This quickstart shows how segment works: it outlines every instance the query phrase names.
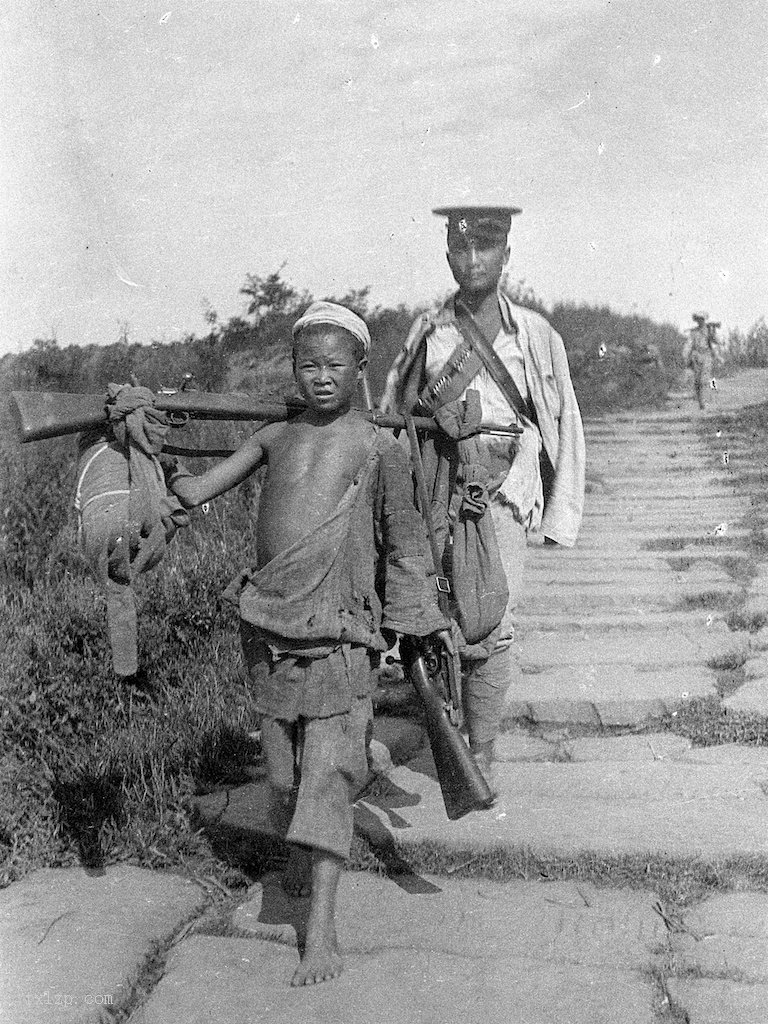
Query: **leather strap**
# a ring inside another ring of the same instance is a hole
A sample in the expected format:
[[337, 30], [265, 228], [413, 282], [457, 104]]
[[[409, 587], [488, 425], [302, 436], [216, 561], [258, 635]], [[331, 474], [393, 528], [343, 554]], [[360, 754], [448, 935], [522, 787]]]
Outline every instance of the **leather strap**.
[[456, 298], [455, 303], [455, 310], [462, 313], [464, 321], [457, 319], [455, 324], [462, 335], [472, 347], [512, 408], [520, 416], [531, 419], [531, 411], [506, 367], [478, 324], [475, 318], [464, 302]]

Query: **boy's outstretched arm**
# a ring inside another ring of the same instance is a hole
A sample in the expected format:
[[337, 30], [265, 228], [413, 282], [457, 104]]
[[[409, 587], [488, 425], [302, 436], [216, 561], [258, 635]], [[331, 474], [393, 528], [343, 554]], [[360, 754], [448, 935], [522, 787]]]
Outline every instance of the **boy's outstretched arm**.
[[264, 446], [268, 427], [259, 430], [242, 444], [231, 456], [200, 475], [181, 476], [169, 486], [185, 507], [190, 508], [200, 505], [225, 492], [243, 481], [256, 469], [266, 461], [266, 452]]

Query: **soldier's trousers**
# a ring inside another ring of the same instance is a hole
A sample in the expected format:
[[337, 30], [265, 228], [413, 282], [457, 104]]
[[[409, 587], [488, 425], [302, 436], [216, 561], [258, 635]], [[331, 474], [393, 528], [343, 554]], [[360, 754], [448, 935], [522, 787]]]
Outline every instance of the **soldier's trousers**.
[[502, 564], [508, 584], [509, 598], [496, 645], [488, 659], [463, 663], [462, 678], [464, 713], [471, 746], [475, 748], [494, 741], [499, 731], [509, 684], [520, 675], [518, 650], [514, 641], [514, 615], [522, 594], [526, 546], [526, 530], [516, 519], [508, 506], [493, 501], [491, 508]]

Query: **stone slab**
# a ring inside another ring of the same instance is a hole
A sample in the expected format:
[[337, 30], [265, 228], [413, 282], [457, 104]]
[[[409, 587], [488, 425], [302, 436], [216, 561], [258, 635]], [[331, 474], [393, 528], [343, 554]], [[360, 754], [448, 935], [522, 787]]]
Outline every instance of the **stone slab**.
[[681, 934], [674, 937], [673, 947], [676, 957], [675, 963], [677, 975], [685, 973], [757, 984], [768, 984], [768, 946], [765, 938], [745, 937], [722, 935], [694, 936], [690, 934]]
[[677, 570], [668, 565], [625, 567], [619, 563], [615, 568], [610, 564], [595, 564], [596, 560], [571, 568], [567, 566], [560, 568], [549, 566], [527, 570], [525, 574], [526, 589], [545, 587], [608, 587], [623, 586], [629, 591], [637, 590], [642, 592], [652, 589], [669, 588], [689, 593], [697, 587], [702, 589], [717, 588], [736, 589], [734, 578], [723, 567], [719, 567], [710, 562], [699, 560], [688, 568]]
[[90, 1024], [104, 1019], [104, 1011], [115, 1005], [153, 948], [153, 943], [172, 934], [179, 926], [202, 909], [206, 899], [200, 888], [188, 879], [127, 865], [110, 866], [102, 876], [89, 876], [80, 868], [38, 870], [0, 892], [0, 1020], [13, 1024], [36, 1024], [53, 1020], [67, 1024]]
[[[590, 610], [588, 625], [590, 636], [622, 628], [632, 629], [641, 635], [645, 630], [656, 631], [663, 628], [684, 630], [691, 627], [703, 627], [723, 621], [726, 613], [703, 610], [685, 611], [675, 611], [667, 609], [614, 607], [609, 609], [594, 608]], [[562, 610], [551, 602], [533, 612], [527, 607], [521, 608], [516, 614], [515, 636], [523, 644], [528, 630], [538, 630], [544, 633], [583, 633], [585, 628], [584, 609], [572, 606], [570, 611]]]
[[469, 815], [456, 822], [448, 822], [429, 754], [391, 774], [390, 779], [396, 805], [396, 823], [389, 816], [387, 803], [361, 804], [377, 817], [371, 828], [368, 815], [358, 814], [357, 825], [378, 843], [386, 831], [388, 841], [407, 845], [427, 841], [456, 850], [485, 850], [501, 847], [517, 850], [526, 846], [540, 853], [570, 855], [586, 850], [609, 855], [624, 853], [658, 853], [714, 859], [737, 854], [764, 855], [768, 799], [763, 787], [768, 776], [768, 750], [756, 770], [747, 770], [739, 760], [732, 764], [703, 764], [667, 761], [616, 763], [499, 763], [494, 766], [500, 801], [490, 811]]
[[[682, 554], [694, 561], [701, 561], [715, 564], [725, 556], [738, 558], [743, 560], [748, 557], [747, 552], [736, 547], [726, 551], [723, 547], [689, 545], [677, 551], [660, 552], [639, 548], [635, 549], [617, 546], [606, 546], [601, 553], [601, 561], [610, 565], [617, 565], [632, 569], [656, 569], [663, 565], [668, 566], [666, 559], [673, 556]], [[545, 565], [571, 565], [581, 566], [589, 564], [594, 555], [584, 550], [581, 543], [584, 535], [580, 534], [579, 542], [572, 548], [556, 548], [537, 546], [528, 548], [526, 567], [534, 566], [540, 562]]]
[[754, 594], [748, 598], [744, 604], [743, 610], [745, 615], [760, 616], [768, 616], [768, 596], [761, 594]]
[[724, 935], [761, 938], [768, 944], [768, 895], [759, 893], [729, 893], [713, 895], [685, 914], [685, 926], [700, 935]]
[[566, 665], [560, 668], [539, 669], [528, 661], [524, 647], [522, 653], [522, 677], [514, 681], [507, 693], [507, 702], [520, 701], [530, 704], [568, 700], [586, 702], [597, 706], [617, 702], [661, 701], [664, 706], [675, 706], [689, 697], [706, 695], [715, 692], [716, 673], [700, 665], [680, 666], [653, 666], [649, 671], [643, 671], [630, 664], [610, 665]]
[[558, 747], [557, 743], [529, 734], [526, 730], [513, 729], [502, 734], [496, 739], [495, 752], [496, 758], [501, 761], [513, 762], [522, 761], [540, 761], [556, 759]]
[[600, 762], [604, 761], [625, 762], [652, 762], [662, 760], [680, 760], [687, 756], [692, 746], [688, 739], [668, 733], [649, 734], [630, 735], [619, 737], [584, 737], [567, 740], [567, 747], [570, 760], [580, 762]]
[[664, 699], [640, 698], [629, 698], [617, 700], [608, 700], [598, 701], [595, 706], [599, 718], [603, 727], [624, 727], [640, 725], [651, 720], [658, 720], [667, 712], [679, 706], [688, 698], [682, 696], [678, 697], [671, 696]]
[[671, 979], [668, 983], [668, 989], [675, 1004], [687, 1010], [689, 1024], [765, 1024], [768, 1019], [768, 985], [746, 985], [727, 980], [692, 979], [688, 980]]
[[521, 640], [523, 672], [527, 661], [539, 667], [564, 665], [601, 668], [611, 670], [619, 666], [663, 665], [667, 666], [691, 664], [702, 665], [708, 660], [727, 652], [748, 650], [748, 637], [730, 632], [724, 622], [713, 622], [711, 626], [689, 627], [685, 629], [669, 629], [636, 631], [629, 628], [592, 635], [586, 627], [582, 634], [565, 634], [539, 633], [529, 629], [524, 631]]
[[753, 681], [768, 678], [768, 658], [761, 656], [756, 656], [752, 655], [743, 665], [744, 677], [747, 681]]
[[543, 700], [519, 700], [507, 694], [502, 719], [502, 729], [508, 728], [510, 723], [525, 721], [536, 723], [571, 723], [597, 727], [601, 726], [600, 717], [593, 702], [565, 699]]
[[504, 952], [485, 960], [417, 950], [390, 950], [347, 956], [344, 974], [332, 982], [305, 988], [289, 989], [289, 981], [298, 960], [295, 949], [263, 941], [195, 937], [171, 952], [165, 975], [144, 1007], [131, 1018], [131, 1024], [200, 1024], [223, 1020], [230, 1024], [378, 1024], [384, 1019], [390, 1024], [444, 1024], [460, 1020], [464, 1024], [508, 1024], [512, 1020], [531, 1024], [550, 1024], [554, 1020], [578, 1024], [653, 1024], [650, 985], [640, 974], [606, 968], [597, 969], [511, 960]]
[[[652, 907], [658, 898], [652, 893], [598, 888], [588, 883], [514, 881], [497, 883], [483, 879], [456, 879], [427, 875], [387, 878], [364, 872], [342, 874], [337, 903], [337, 931], [343, 955], [409, 949], [481, 960], [505, 954], [511, 959], [532, 958], [540, 962], [643, 970], [651, 961], [655, 950], [666, 937], [665, 925]], [[252, 887], [247, 900], [234, 912], [232, 924], [261, 938], [272, 938], [274, 928], [283, 928], [279, 940], [296, 946], [298, 921], [295, 900], [286, 897], [275, 875]]]
[[714, 607], [705, 610], [720, 614], [724, 605], [739, 595], [739, 587], [736, 583], [686, 586], [651, 585], [629, 589], [625, 586], [596, 584], [561, 587], [554, 583], [547, 587], [532, 587], [525, 596], [525, 609], [538, 614], [554, 609], [561, 613], [580, 613], [586, 621], [596, 611], [612, 613], [621, 610], [634, 610], [639, 616], [646, 610], [680, 610], [681, 603], [695, 601], [701, 598], [702, 593], [719, 595]]
[[765, 781], [766, 766], [768, 755], [768, 748], [751, 745], [742, 745], [734, 743], [705, 747], [691, 747], [690, 751], [681, 760], [702, 766], [720, 766], [734, 772], [740, 772], [746, 777], [751, 777], [761, 783]]
[[768, 678], [751, 680], [743, 685], [733, 694], [723, 701], [724, 705], [733, 710], [743, 711], [768, 716]]

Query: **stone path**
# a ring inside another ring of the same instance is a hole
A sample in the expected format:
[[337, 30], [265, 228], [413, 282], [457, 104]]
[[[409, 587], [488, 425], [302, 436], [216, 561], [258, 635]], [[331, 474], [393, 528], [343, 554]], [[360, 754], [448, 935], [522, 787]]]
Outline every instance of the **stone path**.
[[[613, 416], [588, 424], [589, 489], [583, 537], [575, 550], [531, 549], [527, 599], [518, 630], [523, 671], [510, 692], [505, 733], [499, 744], [499, 803], [491, 811], [448, 823], [424, 736], [410, 723], [379, 721], [377, 754], [384, 776], [356, 805], [356, 827], [390, 867], [389, 876], [345, 873], [339, 896], [338, 928], [347, 968], [341, 979], [309, 990], [289, 989], [307, 914], [306, 900], [288, 900], [271, 877], [224, 906], [201, 908], [199, 888], [174, 877], [113, 866], [102, 880], [67, 871], [34, 875], [0, 894], [0, 957], [18, 971], [0, 999], [0, 1022], [109, 1021], [93, 1003], [52, 1010], [40, 992], [121, 994], [145, 965], [151, 936], [161, 943], [157, 971], [147, 979], [147, 998], [135, 998], [129, 1024], [280, 1022], [359, 1024], [512, 1024], [663, 1024], [764, 1024], [768, 1018], [768, 895], [757, 892], [720, 893], [681, 908], [660, 893], [545, 880], [547, 863], [644, 863], [659, 859], [673, 867], [715, 873], [729, 865], [764, 865], [768, 847], [768, 749], [732, 746], [696, 749], [679, 736], [631, 729], [679, 705], [687, 696], [714, 694], [724, 665], [741, 685], [726, 701], [730, 706], [768, 713], [768, 636], [730, 631], [725, 601], [744, 602], [738, 567], [746, 553], [748, 499], [736, 493], [735, 476], [753, 473], [749, 447], [724, 441], [727, 463], [700, 443], [690, 398], [674, 395], [665, 411]], [[199, 800], [201, 818], [210, 828], [257, 843], [268, 831], [264, 782], [257, 771], [251, 784]], [[468, 871], [483, 854], [541, 863], [541, 881], [496, 882], [409, 871], [426, 847]], [[720, 383], [717, 406], [732, 411], [768, 395], [768, 372], [754, 371]], [[768, 570], [750, 583], [745, 609], [768, 614]]]
[[5, 1024], [36, 1024], [45, 1020], [65, 1024], [98, 1024], [129, 990], [133, 977], [159, 942], [171, 937], [186, 921], [198, 915], [206, 901], [202, 889], [188, 880], [123, 865], [110, 867], [100, 878], [87, 875], [82, 869], [50, 869], [36, 872], [0, 892], [0, 1020]]
[[[613, 415], [587, 424], [588, 489], [583, 526], [577, 547], [567, 550], [547, 546], [529, 551], [526, 600], [520, 612], [518, 631], [523, 676], [509, 694], [509, 714], [538, 722], [632, 725], [676, 707], [687, 697], [716, 693], [716, 661], [730, 655], [743, 662], [750, 650], [748, 634], [731, 632], [725, 622], [727, 599], [740, 597], [741, 586], [732, 569], [743, 556], [747, 530], [739, 523], [749, 507], [749, 498], [736, 492], [735, 476], [752, 469], [749, 453], [736, 451], [723, 436], [722, 453], [728, 452], [728, 462], [712, 454], [699, 437], [700, 414], [686, 395], [673, 395], [666, 410]], [[765, 397], [766, 373], [755, 371], [721, 383], [715, 408], [727, 410]]]

